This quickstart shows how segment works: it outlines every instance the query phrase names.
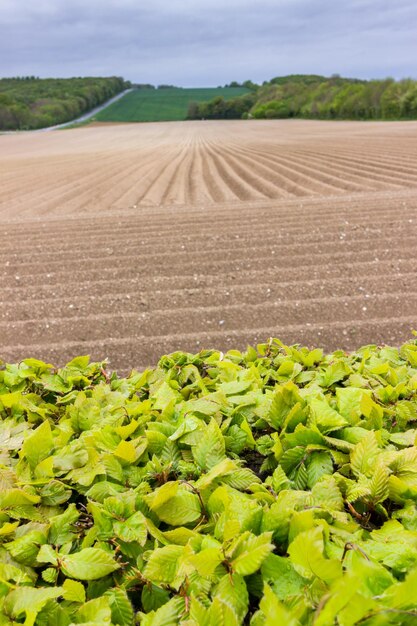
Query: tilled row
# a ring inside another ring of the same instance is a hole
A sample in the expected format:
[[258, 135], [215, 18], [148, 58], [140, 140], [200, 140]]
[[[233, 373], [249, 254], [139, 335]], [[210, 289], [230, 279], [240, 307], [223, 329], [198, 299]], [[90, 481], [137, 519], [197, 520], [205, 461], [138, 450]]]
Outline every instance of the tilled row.
[[258, 304], [250, 304], [242, 302], [219, 306], [212, 306], [208, 303], [202, 303], [199, 307], [187, 306], [186, 299], [176, 307], [166, 308], [149, 312], [115, 310], [109, 313], [98, 314], [92, 311], [82, 315], [41, 318], [21, 321], [0, 321], [0, 331], [3, 342], [7, 345], [23, 343], [29, 336], [32, 343], [62, 341], [103, 341], [108, 337], [116, 338], [131, 337], [152, 337], [159, 334], [167, 335], [185, 333], [194, 333], [196, 337], [209, 329], [221, 328], [224, 332], [236, 330], [241, 327], [248, 329], [260, 327], [279, 327], [293, 324], [306, 325], [330, 324], [335, 322], [365, 321], [369, 318], [382, 320], [386, 318], [405, 317], [413, 317], [417, 310], [417, 292], [408, 293], [406, 300], [398, 294], [380, 295], [376, 298], [369, 298], [365, 303], [362, 296], [340, 297], [325, 297], [293, 301], [268, 300]]
[[[233, 239], [221, 246], [219, 243], [205, 246], [203, 241], [199, 245], [191, 241], [184, 245], [173, 246], [171, 241], [161, 252], [157, 246], [145, 252], [142, 247], [125, 248], [115, 242], [114, 247], [103, 250], [101, 254], [93, 253], [92, 257], [88, 252], [81, 258], [78, 254], [74, 259], [68, 254], [65, 259], [70, 273], [96, 270], [101, 271], [108, 268], [126, 271], [128, 267], [150, 265], [157, 267], [167, 264], [173, 267], [184, 264], [184, 258], [189, 265], [189, 255], [206, 259], [218, 258], [225, 263], [250, 261], [254, 259], [264, 260], [276, 254], [286, 263], [293, 258], [293, 264], [297, 264], [299, 257], [311, 256], [313, 262], [317, 256], [323, 257], [322, 249], [327, 257], [332, 254], [337, 259], [344, 254], [349, 260], [349, 255], [361, 256], [365, 247], [367, 253], [382, 258], [384, 253], [401, 248], [403, 258], [407, 258], [409, 249], [415, 250], [417, 246], [417, 230], [416, 233], [407, 233], [400, 237], [396, 236], [376, 237], [370, 241], [366, 239], [349, 239], [344, 232], [335, 242], [330, 239], [326, 242], [307, 242], [290, 244], [275, 239], [255, 240], [256, 243]], [[26, 276], [41, 275], [47, 269], [49, 273], [62, 272], [63, 260], [55, 254], [52, 259], [36, 255], [34, 260], [25, 261], [16, 254], [16, 262], [7, 262], [3, 274], [6, 285], [8, 276], [15, 280], [16, 270], [20, 278]]]
[[351, 350], [353, 345], [379, 344], [398, 345], [410, 337], [410, 329], [415, 323], [415, 316], [360, 320], [336, 321], [323, 325], [322, 323], [313, 325], [299, 324], [271, 324], [266, 327], [237, 328], [230, 330], [208, 330], [197, 333], [186, 333], [163, 335], [155, 335], [150, 338], [143, 335], [125, 336], [121, 338], [106, 337], [103, 341], [87, 339], [83, 341], [73, 340], [34, 343], [29, 341], [23, 344], [13, 343], [2, 347], [2, 358], [7, 362], [15, 362], [30, 356], [38, 358], [59, 366], [69, 361], [76, 355], [89, 354], [95, 360], [108, 359], [110, 367], [124, 373], [134, 369], [142, 369], [156, 363], [162, 355], [181, 350], [185, 350], [194, 353], [213, 347], [225, 351], [265, 342], [270, 337], [279, 337], [288, 344], [299, 343], [313, 347], [319, 346], [328, 351], [336, 349]]
[[[229, 127], [218, 123], [200, 124], [186, 123], [180, 128], [171, 127], [164, 138], [155, 126], [143, 130], [142, 125], [131, 126], [129, 138], [116, 128], [91, 128], [84, 133], [73, 133], [66, 153], [63, 145], [57, 150], [57, 138], [40, 137], [30, 140], [30, 150], [20, 158], [12, 151], [20, 143], [10, 138], [2, 144], [11, 152], [11, 158], [0, 149], [0, 161], [5, 160], [0, 177], [2, 188], [0, 212], [9, 218], [53, 215], [62, 216], [73, 213], [101, 214], [103, 210], [174, 204], [225, 203], [233, 201], [279, 200], [294, 197], [302, 198], [318, 195], [398, 190], [417, 187], [417, 168], [413, 159], [415, 152], [409, 137], [391, 127], [379, 128], [379, 136], [368, 126], [352, 125], [352, 134], [338, 134], [340, 127], [327, 127], [325, 134], [308, 131], [301, 142], [303, 129], [313, 128], [301, 122], [294, 126], [287, 126], [283, 134], [276, 123], [266, 123], [261, 133], [259, 123], [249, 121], [245, 128]], [[367, 148], [367, 162], [354, 156]], [[410, 133], [415, 133], [415, 125], [409, 125]]]
[[[145, 237], [165, 233], [173, 235], [183, 227], [192, 225], [196, 232], [201, 231], [208, 235], [217, 231], [217, 220], [221, 218], [224, 228], [234, 228], [238, 219], [240, 228], [250, 229], [262, 224], [267, 231], [272, 226], [277, 226], [289, 232], [300, 229], [300, 220], [308, 227], [314, 227], [319, 219], [324, 219], [329, 226], [340, 224], [341, 220], [378, 225], [379, 221], [383, 224], [385, 220], [410, 219], [414, 217], [417, 204], [416, 190], [407, 191], [364, 194], [356, 194], [344, 197], [332, 196], [299, 200], [250, 202], [243, 202], [213, 205], [168, 205], [161, 209], [149, 206], [127, 211], [116, 210], [99, 215], [100, 234], [111, 237], [115, 235], [141, 233]], [[61, 239], [76, 235], [80, 241], [91, 239], [97, 230], [97, 217], [79, 214], [58, 218], [48, 216], [40, 221], [29, 219], [3, 222], [3, 228], [0, 237], [5, 246], [10, 237], [28, 235], [33, 242], [45, 243], [45, 236], [49, 234], [53, 244], [54, 237]], [[84, 225], [80, 233], [80, 219]]]
[[[31, 355], [61, 364], [78, 354], [90, 353], [93, 359], [109, 357], [112, 367], [123, 370], [155, 364], [161, 354], [180, 349], [195, 351], [206, 347], [241, 348], [277, 335], [287, 342], [301, 342], [330, 349], [353, 349], [370, 342], [402, 343], [417, 324], [417, 216], [417, 152], [402, 126], [294, 124], [267, 123], [258, 125], [208, 124], [162, 125], [71, 132], [64, 147], [53, 133], [50, 139], [32, 139], [28, 154], [19, 159], [16, 152], [1, 175], [5, 216], [0, 233], [0, 357], [11, 362]], [[24, 175], [21, 192], [16, 191], [16, 174]], [[47, 160], [48, 141], [55, 156]], [[268, 136], [273, 129], [282, 129], [282, 135]], [[108, 142], [111, 137], [120, 143], [113, 148]], [[410, 133], [417, 133], [417, 125], [409, 125]], [[308, 138], [300, 128], [310, 128]]]
[[[267, 251], [252, 257], [243, 253], [218, 258], [213, 254], [211, 258], [201, 258], [196, 261], [185, 254], [166, 259], [154, 257], [149, 263], [145, 259], [127, 260], [118, 266], [112, 267], [99, 262], [90, 264], [82, 269], [73, 268], [63, 260], [61, 269], [54, 271], [48, 271], [48, 267], [40, 267], [31, 273], [18, 273], [13, 265], [2, 278], [3, 287], [18, 285], [26, 286], [36, 284], [41, 285], [46, 284], [53, 285], [69, 281], [88, 281], [131, 278], [138, 276], [152, 277], [162, 275], [171, 277], [174, 284], [177, 276], [200, 274], [217, 274], [220, 281], [225, 272], [243, 272], [261, 267], [273, 268], [278, 276], [283, 276], [288, 270], [296, 268], [300, 271], [309, 266], [317, 267], [326, 266], [326, 272], [331, 273], [330, 264], [332, 268], [339, 266], [341, 273], [346, 265], [358, 263], [375, 263], [375, 268], [380, 261], [394, 262], [392, 247], [376, 250], [368, 250], [363, 247], [349, 251], [342, 250], [331, 253], [318, 251], [308, 254], [301, 248], [299, 254], [281, 255], [273, 250]], [[397, 261], [415, 260], [416, 252], [415, 244], [400, 249], [397, 253]]]
[[33, 288], [8, 290], [7, 301], [0, 302], [0, 319], [16, 322], [22, 322], [35, 318], [68, 318], [88, 315], [93, 308], [95, 314], [104, 314], [147, 313], [151, 316], [155, 310], [203, 307], [206, 303], [211, 306], [224, 307], [237, 302], [250, 305], [256, 305], [263, 302], [291, 302], [295, 305], [319, 298], [325, 293], [330, 303], [334, 297], [345, 298], [348, 307], [351, 297], [358, 297], [363, 300], [363, 306], [367, 306], [368, 300], [388, 296], [401, 302], [405, 293], [417, 293], [417, 272], [402, 273], [388, 272], [373, 277], [367, 272], [353, 276], [341, 276], [334, 278], [307, 280], [300, 276], [298, 281], [276, 281], [273, 276], [264, 275], [255, 280], [255, 275], [246, 276], [249, 281], [241, 283], [232, 279], [219, 286], [217, 276], [206, 276], [199, 281], [185, 280], [176, 288], [172, 288], [167, 280], [149, 284], [128, 280], [80, 285], [76, 283], [67, 284], [53, 294]]
[[18, 247], [22, 235], [10, 235], [8, 241], [9, 247], [3, 246], [0, 252], [0, 261], [4, 260], [7, 267], [12, 259], [17, 259], [20, 266], [36, 263], [60, 264], [63, 252], [67, 261], [102, 259], [112, 255], [112, 261], [119, 255], [123, 257], [133, 256], [177, 253], [185, 250], [189, 253], [204, 255], [214, 252], [220, 254], [232, 246], [234, 250], [245, 249], [265, 248], [269, 247], [287, 251], [294, 247], [300, 248], [300, 235], [302, 235], [302, 248], [307, 249], [311, 246], [323, 246], [327, 249], [342, 242], [345, 248], [366, 243], [377, 246], [405, 244], [417, 237], [417, 218], [407, 218], [403, 211], [400, 219], [395, 219], [391, 214], [379, 220], [377, 227], [373, 222], [350, 218], [350, 221], [340, 219], [332, 224], [326, 223], [326, 229], [316, 227], [304, 233], [300, 227], [293, 227], [291, 232], [284, 231], [284, 226], [278, 224], [270, 225], [266, 233], [261, 224], [236, 230], [236, 226], [228, 232], [225, 228], [221, 234], [212, 232], [209, 237], [191, 224], [187, 229], [187, 233], [175, 232], [160, 247], [161, 231], [146, 235], [140, 231], [104, 233], [97, 229], [94, 235], [88, 238], [77, 237], [74, 241], [74, 233], [62, 237], [53, 231], [48, 231], [48, 243], [36, 240], [32, 242], [29, 234], [25, 236], [25, 244]]
[[401, 260], [397, 258], [378, 262], [374, 260], [368, 262], [356, 261], [347, 264], [335, 265], [314, 265], [310, 263], [303, 266], [285, 268], [285, 272], [278, 274], [273, 266], [263, 266], [242, 271], [237, 271], [230, 267], [220, 276], [216, 271], [212, 273], [200, 273], [196, 270], [172, 277], [170, 274], [152, 276], [136, 274], [131, 278], [125, 276], [107, 279], [100, 277], [93, 281], [87, 272], [82, 281], [72, 275], [71, 280], [46, 282], [34, 284], [28, 280], [28, 285], [23, 285], [20, 280], [16, 280], [13, 286], [3, 287], [1, 291], [4, 305], [14, 307], [13, 303], [20, 300], [29, 300], [34, 301], [54, 298], [61, 302], [69, 293], [74, 298], [87, 295], [93, 300], [100, 295], [111, 297], [111, 294], [136, 292], [141, 293], [147, 290], [153, 290], [157, 293], [172, 289], [181, 290], [192, 288], [213, 287], [220, 290], [235, 285], [244, 285], [250, 290], [251, 286], [267, 282], [271, 284], [306, 283], [314, 280], [324, 286], [323, 291], [328, 294], [328, 281], [349, 279], [357, 281], [360, 286], [363, 276], [392, 276], [399, 281], [404, 274], [415, 274], [415, 259]]

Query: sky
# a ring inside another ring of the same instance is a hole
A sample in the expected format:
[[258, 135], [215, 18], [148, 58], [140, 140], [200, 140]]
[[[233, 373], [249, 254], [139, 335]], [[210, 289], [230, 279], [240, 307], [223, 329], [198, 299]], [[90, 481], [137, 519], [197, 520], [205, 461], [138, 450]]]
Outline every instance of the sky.
[[240, 82], [249, 79], [260, 83], [273, 77], [292, 73], [339, 74], [343, 76], [360, 78], [407, 77], [417, 78], [417, 0], [0, 0], [0, 76], [34, 75], [44, 77], [99, 76], [121, 76], [134, 82], [158, 84], [165, 83], [187, 86], [217, 86], [235, 80]]

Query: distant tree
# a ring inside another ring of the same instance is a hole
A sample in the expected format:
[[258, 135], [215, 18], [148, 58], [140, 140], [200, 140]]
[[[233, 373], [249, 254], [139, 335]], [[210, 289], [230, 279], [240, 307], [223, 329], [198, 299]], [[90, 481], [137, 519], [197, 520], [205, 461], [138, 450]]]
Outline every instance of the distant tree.
[[52, 125], [73, 119], [83, 112], [103, 102], [121, 91], [127, 86], [122, 77], [98, 78], [40, 79], [34, 76], [0, 79], [0, 130], [41, 128], [48, 125]]
[[187, 117], [187, 119], [193, 120], [194, 119], [199, 119], [200, 117], [199, 103], [195, 101], [191, 101], [188, 106]]
[[259, 86], [252, 81], [251, 80], [247, 80], [242, 83], [242, 86], [250, 90], [255, 91]]

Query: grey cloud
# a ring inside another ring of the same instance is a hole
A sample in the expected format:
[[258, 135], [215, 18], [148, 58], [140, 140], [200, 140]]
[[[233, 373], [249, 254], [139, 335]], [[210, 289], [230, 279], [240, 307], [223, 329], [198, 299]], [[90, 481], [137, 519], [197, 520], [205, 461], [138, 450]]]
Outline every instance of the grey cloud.
[[417, 6], [414, 0], [352, 0], [344, 4], [330, 0], [156, 0], [146, 2], [139, 0], [0, 0], [0, 75], [34, 74], [44, 76], [103, 75], [122, 75], [135, 81], [159, 83], [168, 82], [185, 85], [212, 85], [249, 78], [259, 81], [285, 73], [337, 73], [360, 77], [407, 76], [415, 73], [414, 65], [417, 49], [414, 27], [417, 17]]

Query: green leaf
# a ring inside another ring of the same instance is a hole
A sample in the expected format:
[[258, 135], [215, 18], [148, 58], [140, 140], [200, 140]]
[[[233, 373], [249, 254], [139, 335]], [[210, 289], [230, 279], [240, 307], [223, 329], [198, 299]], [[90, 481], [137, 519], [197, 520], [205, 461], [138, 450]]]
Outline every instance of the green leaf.
[[333, 431], [341, 429], [349, 423], [347, 419], [331, 408], [325, 400], [313, 399], [310, 403], [310, 418], [308, 422], [308, 427], [316, 426], [321, 433], [327, 434]]
[[126, 520], [122, 522], [118, 521], [114, 522], [113, 526], [114, 532], [118, 538], [126, 542], [136, 542], [143, 546], [145, 545], [147, 537], [147, 528], [146, 519], [142, 513], [138, 511], [131, 516]]
[[48, 583], [55, 585], [57, 581], [58, 575], [58, 570], [53, 567], [49, 567], [45, 569], [44, 569], [41, 574], [43, 580]]
[[4, 609], [8, 615], [15, 619], [25, 616], [25, 626], [34, 626], [37, 615], [49, 600], [57, 598], [62, 595], [63, 591], [62, 587], [41, 587], [36, 589], [26, 586], [22, 586], [10, 592], [6, 597], [4, 601]]
[[231, 396], [235, 395], [240, 394], [248, 389], [252, 385], [251, 381], [245, 380], [247, 381], [233, 381], [221, 383], [217, 388], [222, 391], [227, 396]]
[[41, 546], [36, 559], [40, 563], [50, 563], [57, 566], [58, 560], [58, 555], [56, 551], [49, 545], [45, 545], [47, 544]]
[[336, 395], [338, 403], [338, 407], [340, 414], [348, 420], [351, 425], [357, 424], [360, 419], [362, 412], [361, 408], [363, 396], [366, 394], [370, 395], [370, 391], [354, 387], [338, 387], [336, 390]]
[[184, 485], [169, 482], [144, 498], [150, 508], [158, 517], [162, 521], [174, 526], [179, 526], [191, 523], [197, 521], [201, 516], [201, 504], [197, 494], [193, 493]]
[[379, 451], [378, 447], [378, 443], [374, 432], [370, 432], [367, 436], [362, 439], [355, 447], [351, 454], [351, 468], [355, 475], [358, 476], [362, 474], [371, 477], [373, 472], [374, 463]]
[[153, 396], [154, 404], [153, 403], [154, 409], [158, 410], [163, 411], [171, 401], [177, 401], [182, 397], [170, 387], [167, 382], [164, 381], [160, 386], [157, 391]]
[[351, 367], [347, 364], [345, 360], [338, 360], [326, 368], [319, 377], [319, 383], [322, 387], [327, 388], [331, 386], [335, 383], [340, 381], [347, 377], [352, 371]]
[[299, 533], [289, 546], [288, 551], [289, 557], [296, 570], [304, 577], [309, 579], [316, 577], [328, 583], [342, 576], [342, 567], [340, 561], [333, 559], [328, 559], [323, 556], [324, 542], [323, 544], [322, 528], [315, 528], [314, 530], [310, 530]]
[[282, 468], [285, 472], [287, 476], [290, 476], [294, 470], [295, 470], [299, 467], [301, 463], [306, 457], [306, 452], [305, 448], [301, 446], [298, 446], [285, 451], [280, 460], [280, 464]]
[[70, 602], [84, 603], [86, 598], [85, 588], [80, 582], [70, 579], [66, 579], [63, 584], [63, 595], [64, 599]]
[[236, 573], [231, 575], [227, 574], [221, 578], [213, 594], [213, 600], [218, 599], [222, 605], [224, 617], [224, 624], [228, 626], [237, 626], [241, 624], [248, 610], [249, 602], [248, 592], [244, 578], [240, 575]]
[[216, 421], [212, 419], [200, 438], [199, 442], [192, 449], [193, 456], [196, 462], [201, 469], [211, 469], [225, 458], [225, 443], [224, 438]]
[[325, 626], [336, 623], [341, 624], [341, 626], [352, 626], [358, 623], [367, 614], [369, 610], [375, 603], [358, 594], [358, 590], [361, 586], [361, 580], [346, 576], [336, 581], [332, 588], [332, 593], [325, 597], [326, 602], [321, 609], [315, 622], [315, 626]]
[[342, 494], [334, 478], [329, 476], [323, 476], [312, 488], [312, 492], [313, 501], [316, 506], [320, 506], [329, 510], [338, 511], [343, 511], [344, 507], [344, 503]]
[[48, 456], [53, 448], [53, 441], [51, 429], [49, 422], [45, 421], [31, 434], [26, 437], [22, 447], [22, 453], [28, 461], [31, 468], [33, 469], [44, 459]]
[[76, 623], [83, 624], [111, 624], [112, 618], [112, 614], [109, 602], [109, 597], [105, 595], [102, 597], [93, 599], [87, 602], [77, 609], [76, 618]]
[[389, 473], [386, 467], [382, 463], [378, 463], [375, 467], [369, 486], [370, 490], [370, 494], [372, 501], [374, 505], [381, 503], [387, 499], [389, 495]]
[[302, 594], [308, 582], [306, 579], [299, 575], [291, 563], [288, 558], [281, 557], [275, 554], [269, 554], [264, 561], [261, 567], [262, 579], [269, 584], [278, 598], [282, 601], [287, 600], [289, 596]]
[[179, 560], [183, 554], [183, 547], [175, 545], [168, 545], [153, 551], [150, 556], [143, 573], [145, 578], [156, 584], [161, 583], [169, 584], [174, 582], [179, 566]]
[[36, 558], [41, 546], [46, 542], [45, 534], [39, 530], [32, 530], [21, 536], [17, 537], [14, 541], [8, 542], [5, 546], [16, 561], [25, 565], [31, 566], [35, 566], [37, 562]]
[[143, 587], [141, 595], [141, 599], [143, 610], [147, 613], [154, 611], [158, 609], [168, 601], [170, 597], [168, 591], [160, 587], [153, 584], [148, 584]]
[[[235, 462], [230, 459], [225, 458], [214, 466], [211, 470], [204, 475], [196, 482], [195, 487], [200, 490], [206, 489], [215, 480], [238, 470], [238, 467]], [[256, 476], [254, 476], [254, 477], [256, 481]]]
[[79, 580], [95, 580], [105, 576], [120, 568], [120, 565], [115, 562], [111, 554], [99, 548], [86, 548], [73, 554], [67, 555], [61, 557], [61, 564], [63, 573], [67, 576]]
[[238, 574], [245, 576], [255, 573], [260, 567], [262, 563], [275, 546], [271, 543], [272, 532], [267, 532], [255, 537], [252, 533], [247, 532], [240, 536], [230, 549], [232, 553], [231, 568]]
[[307, 483], [311, 489], [323, 476], [327, 475], [331, 475], [333, 472], [333, 463], [332, 458], [329, 452], [323, 452], [319, 451], [313, 453], [310, 457], [307, 468], [307, 474], [308, 478]]
[[73, 540], [76, 536], [75, 525], [79, 517], [79, 513], [76, 508], [75, 504], [71, 503], [64, 513], [50, 518], [50, 527], [48, 539], [51, 544], [59, 546]]
[[114, 588], [109, 590], [105, 593], [105, 597], [108, 598], [111, 611], [111, 618], [112, 624], [116, 624], [119, 626], [131, 626], [134, 622], [134, 614], [132, 605], [125, 591], [120, 588]]
[[289, 382], [279, 386], [275, 391], [268, 414], [266, 418], [269, 423], [277, 430], [281, 429], [287, 419], [290, 412], [297, 403], [301, 408], [301, 399], [298, 388], [294, 383]]
[[137, 458], [137, 453], [134, 444], [130, 441], [121, 440], [115, 450], [114, 449], [114, 454], [123, 461], [125, 461], [130, 464], [134, 463]]
[[389, 587], [381, 597], [381, 601], [389, 607], [393, 609], [416, 609], [416, 599], [417, 577], [417, 568], [408, 573], [404, 581], [403, 582], [399, 582]]
[[278, 493], [281, 491], [290, 487], [290, 482], [288, 478], [284, 472], [280, 464], [274, 471], [272, 475], [272, 486], [275, 492]]
[[279, 600], [269, 586], [270, 585], [264, 584], [264, 594], [259, 606], [265, 618], [264, 626], [276, 626], [280, 624], [287, 626], [299, 626], [299, 622], [291, 614]]
[[219, 547], [211, 547], [202, 550], [198, 553], [189, 557], [188, 562], [192, 564], [201, 576], [206, 577], [212, 576], [218, 565], [224, 560], [224, 556]]
[[184, 608], [185, 604], [183, 598], [174, 597], [165, 604], [156, 610], [151, 612], [146, 615], [140, 613], [140, 622], [141, 626], [178, 626], [180, 621], [180, 617], [184, 612]]

